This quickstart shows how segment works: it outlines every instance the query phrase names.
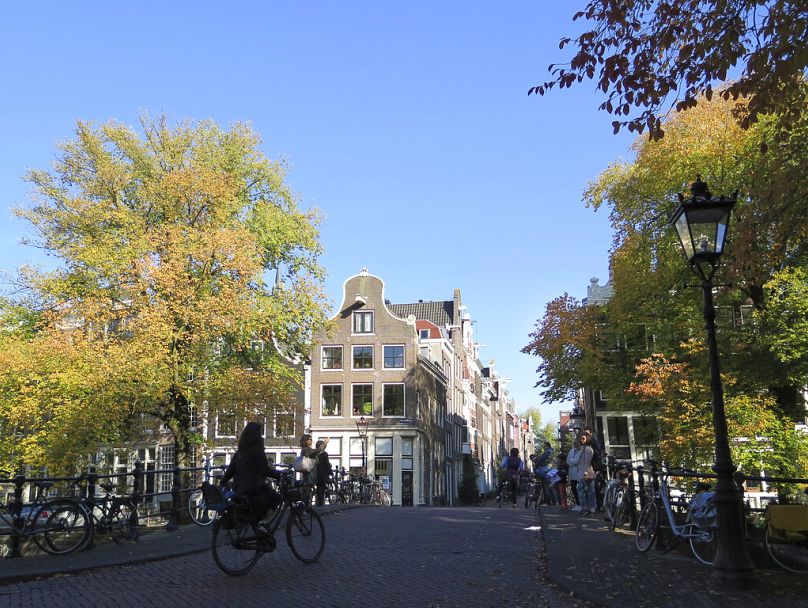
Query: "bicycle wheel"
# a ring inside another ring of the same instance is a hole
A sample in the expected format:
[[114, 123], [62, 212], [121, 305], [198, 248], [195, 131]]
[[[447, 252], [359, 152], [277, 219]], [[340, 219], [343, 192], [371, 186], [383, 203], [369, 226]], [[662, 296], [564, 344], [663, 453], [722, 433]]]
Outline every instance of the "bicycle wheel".
[[230, 509], [221, 517], [216, 520], [213, 530], [212, 545], [212, 551], [215, 563], [222, 571], [231, 576], [244, 575], [252, 569], [258, 560], [259, 555], [257, 538], [258, 534], [255, 525], [239, 517], [234, 509]]
[[614, 499], [615, 501], [613, 506], [610, 521], [610, 530], [612, 531], [623, 526], [628, 518], [628, 493], [626, 489], [619, 486], [614, 495]]
[[657, 532], [659, 520], [658, 507], [654, 502], [649, 502], [643, 509], [638, 520], [635, 535], [635, 540], [638, 550], [644, 552], [650, 549], [654, 542]]
[[689, 542], [692, 552], [698, 561], [707, 565], [711, 565], [715, 557], [717, 550], [717, 530], [713, 529], [707, 530], [695, 527], [690, 530], [692, 534], [702, 533], [697, 537], [690, 537]]
[[603, 502], [605, 516], [610, 522], [612, 519], [612, 513], [615, 509], [616, 502], [615, 501], [615, 495], [619, 486], [617, 483], [612, 483], [610, 482], [605, 492]]
[[321, 517], [313, 510], [306, 506], [291, 507], [286, 526], [286, 537], [288, 545], [297, 559], [305, 563], [312, 563], [319, 559], [325, 548], [325, 529]]
[[803, 539], [798, 542], [789, 542], [784, 538], [775, 534], [771, 535], [767, 525], [764, 535], [764, 542], [767, 552], [775, 563], [780, 567], [790, 572], [803, 574], [808, 573], [808, 540]]
[[46, 552], [55, 555], [61, 555], [73, 552], [86, 545], [92, 532], [92, 520], [90, 515], [76, 503], [67, 501], [48, 503], [44, 507], [50, 514], [42, 531], [45, 543], [37, 541], [38, 545]]
[[540, 505], [544, 504], [546, 497], [546, 493], [545, 488], [543, 483], [537, 486], [535, 493], [535, 509], [539, 510], [538, 509]]
[[114, 542], [119, 544], [126, 541], [133, 541], [138, 537], [139, 531], [139, 520], [136, 505], [131, 501], [126, 501], [119, 504], [111, 516], [109, 524], [109, 528], [110, 536]]
[[386, 490], [382, 489], [380, 492], [380, 505], [384, 507], [390, 507], [392, 503], [391, 496]]
[[188, 509], [190, 517], [195, 524], [202, 526], [207, 526], [212, 524], [216, 519], [218, 515], [217, 511], [208, 509], [201, 488], [198, 488], [190, 494], [188, 502]]

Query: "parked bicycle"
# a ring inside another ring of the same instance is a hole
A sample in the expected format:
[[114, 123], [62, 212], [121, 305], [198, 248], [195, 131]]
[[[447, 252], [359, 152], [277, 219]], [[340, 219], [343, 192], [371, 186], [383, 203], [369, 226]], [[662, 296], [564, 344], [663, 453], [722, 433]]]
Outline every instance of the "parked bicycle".
[[635, 506], [635, 497], [628, 482], [632, 472], [632, 463], [620, 462], [615, 473], [615, 477], [607, 482], [603, 503], [605, 516], [609, 523], [610, 530], [613, 531], [618, 528], [622, 528], [629, 519]]
[[[714, 508], [712, 504], [713, 492], [702, 491], [695, 494], [689, 502], [686, 519], [683, 524], [677, 524], [672, 508], [668, 483], [668, 477], [671, 472], [693, 472], [682, 469], [670, 469], [663, 464], [661, 470], [659, 489], [653, 493], [652, 498], [644, 507], [638, 519], [635, 536], [636, 547], [641, 551], [647, 551], [653, 544], [657, 536], [660, 523], [660, 509], [664, 513], [673, 536], [679, 541], [687, 540], [696, 559], [705, 564], [710, 565], [714, 559], [717, 547], [717, 531]], [[651, 461], [654, 466], [660, 465]]]
[[75, 501], [68, 499], [47, 499], [47, 492], [54, 484], [49, 481], [34, 481], [35, 494], [33, 504], [23, 505], [13, 500], [4, 505], [0, 505], [0, 535], [8, 535], [12, 543], [19, 543], [25, 540], [31, 540], [41, 549], [47, 553], [55, 555], [62, 555], [70, 553], [86, 545], [91, 534], [92, 527], [90, 517]]
[[110, 482], [102, 482], [98, 484], [106, 493], [102, 496], [88, 496], [85, 484], [89, 479], [88, 475], [81, 475], [72, 485], [81, 493], [77, 503], [86, 513], [91, 524], [90, 531], [81, 547], [85, 547], [93, 541], [95, 534], [104, 534], [114, 542], [119, 544], [126, 541], [135, 540], [139, 534], [139, 519], [137, 507], [131, 497], [114, 495], [115, 485]]
[[808, 573], [808, 505], [770, 504], [766, 507], [765, 517], [767, 526], [764, 532], [764, 544], [769, 555], [776, 564], [783, 569], [791, 572], [803, 574]]
[[246, 574], [254, 567], [260, 556], [276, 549], [275, 533], [283, 525], [288, 546], [297, 559], [305, 563], [312, 563], [318, 560], [325, 548], [325, 530], [321, 517], [304, 501], [305, 487], [294, 479], [294, 472], [289, 469], [282, 471], [277, 487], [283, 501], [267, 523], [261, 523], [262, 513], [257, 513], [250, 502], [241, 497], [226, 498], [218, 487], [205, 482], [202, 487], [208, 507], [221, 512], [213, 527], [212, 550], [215, 563], [226, 574], [233, 576]]

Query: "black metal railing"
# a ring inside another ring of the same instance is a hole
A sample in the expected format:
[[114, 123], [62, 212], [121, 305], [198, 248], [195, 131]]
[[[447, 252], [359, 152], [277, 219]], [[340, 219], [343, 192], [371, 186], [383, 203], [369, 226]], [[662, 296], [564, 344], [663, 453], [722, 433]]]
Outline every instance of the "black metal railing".
[[[201, 482], [195, 474], [192, 485], [184, 487], [182, 481], [185, 473], [203, 473], [202, 480], [210, 480], [215, 472], [224, 470], [224, 466], [213, 466], [208, 458], [202, 467], [176, 467], [146, 470], [140, 461], [135, 462], [133, 470], [125, 473], [120, 472], [104, 474], [100, 474], [92, 467], [85, 473], [71, 477], [27, 477], [21, 474], [13, 476], [0, 477], [0, 488], [4, 485], [13, 485], [12, 495], [8, 502], [8, 508], [14, 527], [20, 531], [24, 525], [22, 514], [27, 485], [30, 489], [36, 482], [49, 482], [55, 484], [48, 490], [47, 499], [66, 498], [77, 498], [74, 490], [86, 481], [86, 486], [80, 491], [85, 498], [93, 499], [96, 495], [96, 489], [101, 479], [118, 479], [132, 477], [132, 490], [129, 496], [136, 505], [144, 504], [155, 498], [162, 496], [171, 496], [169, 511], [164, 511], [162, 505], [156, 513], [148, 513], [147, 518], [156, 516], [167, 520], [166, 531], [173, 531], [177, 529], [189, 494], [197, 488]], [[171, 474], [171, 488], [166, 491], [143, 492], [147, 485], [155, 487], [160, 475]], [[11, 531], [11, 545], [8, 558], [21, 557], [21, 536]]]

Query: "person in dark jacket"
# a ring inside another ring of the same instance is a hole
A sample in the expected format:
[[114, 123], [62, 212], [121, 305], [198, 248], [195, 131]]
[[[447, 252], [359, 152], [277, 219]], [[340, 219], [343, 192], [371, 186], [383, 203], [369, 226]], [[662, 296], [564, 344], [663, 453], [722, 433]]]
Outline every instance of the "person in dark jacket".
[[240, 436], [237, 449], [221, 480], [221, 485], [233, 478], [233, 488], [237, 496], [247, 497], [261, 515], [265, 516], [267, 510], [276, 508], [280, 503], [280, 495], [267, 482], [267, 477], [279, 478], [279, 474], [270, 466], [265, 455], [264, 442], [260, 425], [255, 422], [248, 422]]
[[325, 441], [319, 439], [315, 445], [315, 450], [321, 450], [317, 457], [317, 463], [316, 468], [317, 472], [316, 489], [316, 506], [320, 507], [324, 506], [325, 494], [326, 489], [331, 477], [332, 471], [329, 456], [325, 449]]

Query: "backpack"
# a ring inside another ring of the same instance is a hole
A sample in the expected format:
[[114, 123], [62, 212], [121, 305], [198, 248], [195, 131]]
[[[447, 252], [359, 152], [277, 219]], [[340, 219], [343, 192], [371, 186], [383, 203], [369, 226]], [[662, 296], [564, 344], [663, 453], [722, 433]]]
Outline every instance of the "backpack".
[[508, 476], [513, 477], [519, 475], [519, 470], [522, 466], [522, 461], [518, 458], [512, 458], [508, 455]]
[[603, 459], [601, 454], [599, 450], [595, 446], [590, 444], [590, 448], [592, 446], [593, 454], [591, 461], [592, 468], [596, 471], [603, 469]]

